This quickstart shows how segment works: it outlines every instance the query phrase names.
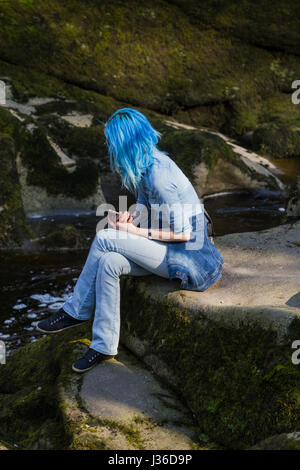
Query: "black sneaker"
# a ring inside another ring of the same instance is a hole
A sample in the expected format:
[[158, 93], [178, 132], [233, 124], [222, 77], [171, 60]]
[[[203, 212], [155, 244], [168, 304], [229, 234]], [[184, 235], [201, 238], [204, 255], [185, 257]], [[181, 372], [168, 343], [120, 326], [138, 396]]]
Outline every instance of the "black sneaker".
[[41, 321], [37, 323], [36, 329], [43, 333], [55, 333], [60, 332], [64, 330], [84, 323], [89, 320], [78, 320], [69, 315], [61, 308], [47, 319]]
[[78, 372], [76, 373], [81, 373], [85, 372], [89, 370], [99, 363], [109, 359], [114, 358], [114, 355], [105, 355], [91, 348], [89, 348], [86, 352], [83, 357], [79, 358], [72, 366], [73, 371]]

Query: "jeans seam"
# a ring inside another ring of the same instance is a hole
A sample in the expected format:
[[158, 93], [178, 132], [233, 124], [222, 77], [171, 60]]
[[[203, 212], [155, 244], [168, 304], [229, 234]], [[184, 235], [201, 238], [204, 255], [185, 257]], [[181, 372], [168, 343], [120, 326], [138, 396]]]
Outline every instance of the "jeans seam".
[[[110, 344], [109, 350], [111, 351], [111, 347], [113, 343], [113, 336], [115, 332], [115, 329], [110, 329], [112, 338]], [[102, 262], [102, 265], [100, 267], [100, 285], [101, 283], [101, 279], [103, 274], [104, 266], [104, 262]], [[116, 305], [117, 297], [116, 295], [116, 300], [114, 306], [114, 317], [115, 319]], [[102, 255], [99, 261], [100, 262], [102, 261], [103, 255]], [[108, 251], [103, 253], [105, 254], [104, 255], [107, 253], [111, 253]], [[109, 354], [111, 353], [107, 353], [105, 354]]]
[[[81, 308], [84, 304], [91, 290], [93, 285], [96, 278], [96, 274], [93, 278], [93, 280], [84, 298], [80, 304], [80, 307], [78, 309], [78, 314], [80, 317], [80, 312]], [[100, 260], [102, 258], [101, 256]]]
[[[120, 287], [118, 284], [118, 295], [116, 297], [114, 307], [114, 324], [115, 326], [116, 309], [118, 301], [120, 306], [120, 297], [119, 299], [120, 291]], [[114, 336], [116, 333], [116, 328], [114, 328], [114, 330], [112, 332], [112, 338], [109, 349], [110, 351], [112, 348], [112, 347], [114, 340]], [[120, 316], [120, 311], [119, 314]]]

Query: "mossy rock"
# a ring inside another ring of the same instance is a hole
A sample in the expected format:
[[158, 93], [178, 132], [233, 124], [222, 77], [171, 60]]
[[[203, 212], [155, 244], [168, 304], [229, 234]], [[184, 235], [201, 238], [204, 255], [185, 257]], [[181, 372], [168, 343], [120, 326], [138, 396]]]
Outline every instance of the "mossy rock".
[[245, 0], [239, 3], [226, 1], [218, 2], [214, 0], [204, 0], [201, 4], [196, 0], [191, 0], [184, 5], [180, 0], [169, 0], [169, 2], [179, 7], [189, 18], [192, 23], [200, 26], [213, 27], [222, 31], [224, 35], [236, 36], [246, 42], [250, 43], [273, 50], [281, 50], [293, 54], [298, 54], [300, 46], [300, 24], [298, 14], [298, 5], [291, 0], [286, 0], [283, 5], [282, 0], [265, 0], [258, 2], [253, 2], [250, 0]]
[[57, 154], [50, 145], [45, 132], [43, 128], [36, 128], [31, 132], [21, 130], [19, 135], [18, 142], [21, 153], [21, 160], [28, 170], [27, 179], [27, 184], [35, 186], [39, 186], [46, 189], [49, 195], [55, 195], [62, 194], [80, 200], [93, 194], [96, 190], [98, 179], [98, 168], [95, 162], [89, 157], [79, 159], [74, 172], [70, 173], [67, 170], [62, 164]]
[[[238, 6], [226, 2], [216, 5], [213, 0], [207, 0], [200, 8], [197, 2], [189, 2], [183, 12], [181, 3], [154, 0], [149, 4], [142, 5], [136, 0], [122, 4], [118, 1], [104, 1], [100, 5], [88, 1], [88, 7], [76, 1], [64, 5], [56, 0], [49, 5], [44, 2], [22, 2], [15, 0], [9, 3], [2, 2], [0, 9], [0, 42], [3, 51], [2, 58], [9, 63], [1, 63], [0, 72], [4, 77], [8, 64], [17, 64], [27, 70], [28, 79], [44, 71], [48, 78], [39, 84], [37, 96], [45, 96], [45, 91], [54, 96], [65, 95], [66, 85], [77, 85], [77, 97], [84, 90], [101, 96], [106, 108], [110, 108], [112, 99], [164, 113], [171, 114], [176, 118], [181, 115], [187, 123], [212, 126], [236, 136], [241, 135], [258, 125], [264, 113], [264, 103], [279, 92], [281, 97], [290, 91], [291, 82], [299, 77], [300, 62], [295, 53], [299, 39], [298, 16], [295, 12], [296, 7], [290, 0], [284, 8], [277, 0], [274, 5], [266, 0], [259, 6], [247, 1]], [[27, 95], [34, 96], [31, 84], [19, 80], [14, 86], [14, 91], [22, 99]], [[282, 102], [281, 115], [288, 119], [295, 112], [290, 102]], [[60, 78], [62, 82], [55, 87], [53, 77]]]
[[11, 444], [17, 443], [19, 449], [66, 449], [71, 441], [72, 431], [64, 421], [65, 417], [59, 405], [59, 388], [62, 383], [66, 386], [72, 382], [71, 369], [72, 362], [78, 357], [78, 345], [76, 350], [76, 338], [85, 338], [87, 327], [80, 326], [75, 332], [65, 332], [58, 337], [48, 337], [20, 349], [7, 358], [7, 364], [0, 369], [0, 400], [1, 406], [0, 416], [1, 422], [0, 439]]
[[292, 433], [288, 433], [282, 434], [275, 436], [270, 437], [262, 441], [251, 448], [251, 450], [300, 450], [300, 432], [296, 432]]
[[[148, 276], [147, 280], [124, 279], [122, 284], [121, 339], [126, 346], [137, 354], [161, 376], [170, 383], [195, 414], [201, 431], [217, 444], [227, 448], [236, 449], [249, 447], [267, 436], [282, 432], [292, 432], [300, 427], [300, 405], [298, 387], [300, 378], [298, 369], [292, 364], [290, 344], [276, 344], [276, 333], [258, 321], [247, 322], [240, 319], [235, 326], [230, 324], [230, 318], [235, 318], [235, 310], [228, 309], [223, 321], [217, 321], [218, 315], [216, 306], [215, 317], [202, 312], [201, 307], [197, 308], [197, 297], [190, 295], [195, 303], [193, 311], [183, 306], [189, 302], [182, 301], [177, 284], [165, 286]], [[179, 301], [175, 301], [177, 290]]]
[[80, 248], [86, 248], [88, 244], [85, 236], [75, 227], [71, 225], [59, 225], [56, 230], [51, 232], [43, 239], [38, 241], [48, 248], [62, 247], [79, 249]]
[[234, 153], [226, 143], [219, 137], [206, 132], [195, 130], [169, 130], [163, 137], [160, 146], [161, 149], [167, 151], [174, 159], [178, 165], [192, 181], [194, 177], [193, 170], [196, 165], [202, 162], [211, 170], [221, 158], [226, 161], [230, 161], [234, 160]]
[[33, 234], [27, 223], [24, 212], [19, 181], [16, 166], [15, 144], [11, 138], [6, 136], [0, 136], [0, 188], [1, 186], [0, 203], [1, 219], [0, 226], [0, 247], [9, 247], [21, 245], [26, 238], [30, 238]]
[[282, 123], [270, 123], [255, 129], [253, 133], [252, 142], [253, 149], [262, 153], [268, 154], [273, 157], [278, 158], [300, 157], [300, 134], [296, 131], [294, 131]]
[[248, 189], [254, 190], [260, 187], [267, 187], [273, 189], [278, 189], [278, 182], [271, 173], [258, 165], [255, 166], [234, 152], [230, 146], [219, 136], [213, 133], [197, 130], [192, 130], [180, 129], [172, 130], [168, 129], [164, 129], [163, 137], [160, 143], [160, 148], [168, 152], [172, 159], [174, 159], [178, 165], [193, 183], [197, 194], [201, 197], [206, 194], [220, 192], [226, 190]]
[[288, 217], [300, 217], [300, 177], [298, 177], [297, 183], [296, 183], [291, 192], [290, 198], [288, 202], [287, 208], [287, 212], [286, 213]]

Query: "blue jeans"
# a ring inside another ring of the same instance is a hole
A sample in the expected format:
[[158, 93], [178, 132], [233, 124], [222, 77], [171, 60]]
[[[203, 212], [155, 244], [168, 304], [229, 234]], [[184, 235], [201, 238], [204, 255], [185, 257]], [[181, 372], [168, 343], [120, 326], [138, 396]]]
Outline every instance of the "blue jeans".
[[169, 279], [168, 267], [166, 258], [167, 250], [167, 243], [154, 240], [109, 228], [98, 231], [93, 241], [84, 267], [76, 283], [72, 296], [64, 303], [63, 308], [68, 314], [77, 319], [82, 320], [90, 319], [95, 310], [93, 326], [91, 347], [101, 353], [111, 355], [116, 355], [119, 341], [120, 327], [120, 275], [144, 276], [152, 273]]

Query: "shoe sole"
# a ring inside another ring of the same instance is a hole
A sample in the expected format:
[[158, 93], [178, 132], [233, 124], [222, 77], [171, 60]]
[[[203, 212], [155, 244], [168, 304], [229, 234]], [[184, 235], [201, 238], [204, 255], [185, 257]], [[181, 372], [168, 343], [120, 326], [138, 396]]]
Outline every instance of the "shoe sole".
[[100, 363], [97, 363], [93, 365], [86, 369], [77, 369], [73, 364], [72, 366], [72, 370], [77, 373], [82, 373], [86, 372], [90, 370], [94, 367]]
[[77, 369], [74, 365], [73, 363], [72, 368], [72, 370], [75, 372], [79, 373], [83, 373], [88, 371], [97, 365], [101, 364], [102, 363], [112, 359], [113, 358], [108, 358], [110, 359], [105, 359], [94, 364], [88, 368], [84, 369]]
[[74, 327], [82, 325], [82, 324], [87, 322], [89, 320], [85, 321], [80, 324], [72, 325], [68, 327], [58, 330], [50, 331], [44, 330], [36, 326], [36, 330], [43, 333], [48, 334], [53, 334], [61, 332]]

